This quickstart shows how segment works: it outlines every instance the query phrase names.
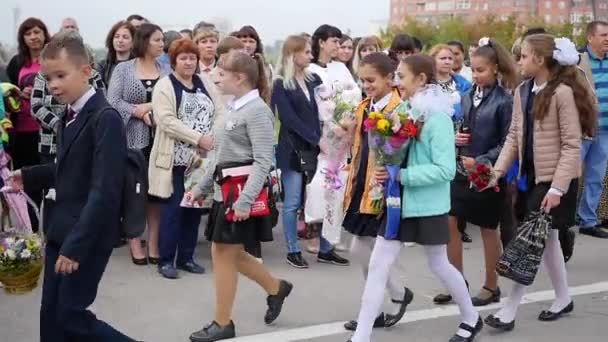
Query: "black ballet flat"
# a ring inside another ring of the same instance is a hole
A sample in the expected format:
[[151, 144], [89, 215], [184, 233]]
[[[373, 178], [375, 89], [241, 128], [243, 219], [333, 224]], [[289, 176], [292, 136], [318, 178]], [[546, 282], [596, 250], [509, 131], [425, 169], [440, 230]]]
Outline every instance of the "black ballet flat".
[[449, 342], [472, 342], [482, 329], [483, 327], [483, 321], [480, 315], [478, 319], [478, 320], [474, 328], [465, 323], [461, 323], [459, 327], [459, 329], [465, 330], [471, 333], [472, 334], [468, 337], [463, 337], [457, 334], [450, 338]]
[[491, 316], [487, 316], [484, 322], [489, 326], [496, 329], [507, 332], [507, 331], [511, 331], [514, 329], [515, 325], [515, 320], [512, 321], [507, 323], [503, 322], [497, 317], [493, 315], [489, 315]]
[[538, 318], [540, 321], [544, 321], [546, 322], [551, 321], [555, 321], [561, 318], [563, 315], [571, 313], [573, 311], [574, 307], [573, 301], [571, 301], [565, 308], [560, 311], [556, 313], [549, 310], [543, 310], [540, 314]]
[[[373, 327], [376, 328], [382, 328], [386, 327], [386, 316], [384, 313], [380, 313], [380, 315], [375, 319]], [[352, 320], [344, 324], [344, 328], [349, 331], [356, 331], [358, 324], [357, 320]]]
[[483, 289], [490, 293], [490, 296], [486, 298], [474, 297], [472, 299], [472, 303], [475, 307], [484, 306], [488, 305], [492, 303], [498, 303], [500, 302], [501, 292], [500, 288], [495, 289], [497, 290], [492, 290], [488, 288], [485, 286], [483, 286]]
[[[450, 294], [439, 294], [433, 298], [433, 302], [438, 305], [444, 305], [452, 303], [453, 299], [452, 295]], [[469, 289], [469, 285], [468, 281], [465, 280], [465, 281], [467, 288], [468, 289]]]
[[403, 317], [407, 309], [407, 307], [413, 300], [414, 294], [409, 288], [405, 287], [405, 291], [404, 296], [402, 300], [392, 300], [392, 302], [396, 304], [400, 304], [400, 307], [398, 313], [394, 315], [390, 314], [387, 314], [384, 321], [386, 327], [391, 327], [398, 323]]
[[159, 265], [160, 263], [160, 258], [150, 257], [148, 257], [148, 262], [153, 265]]

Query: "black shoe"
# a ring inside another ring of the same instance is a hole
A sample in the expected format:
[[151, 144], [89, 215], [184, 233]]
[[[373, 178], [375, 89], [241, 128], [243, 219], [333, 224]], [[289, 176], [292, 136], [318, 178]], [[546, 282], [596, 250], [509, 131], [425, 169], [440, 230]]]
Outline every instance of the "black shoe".
[[340, 266], [347, 266], [351, 263], [346, 259], [340, 256], [332, 249], [332, 250], [326, 253], [323, 253], [319, 252], [318, 255], [318, 262], [323, 263], [332, 264]]
[[569, 229], [565, 230], [559, 230], [559, 238], [565, 262], [567, 263], [571, 258], [573, 254], [574, 247], [576, 234]]
[[283, 304], [285, 300], [289, 295], [293, 289], [293, 285], [287, 281], [281, 280], [278, 293], [275, 295], [269, 295], [267, 298], [267, 302], [268, 308], [264, 318], [265, 324], [270, 324], [276, 320], [280, 314], [282, 309]]
[[159, 265], [160, 263], [160, 258], [150, 257], [148, 257], [148, 260], [149, 264], [155, 265]]
[[486, 291], [490, 293], [490, 294], [491, 295], [486, 298], [482, 298], [477, 296], [473, 297], [472, 298], [472, 303], [475, 307], [484, 306], [488, 305], [492, 303], [498, 303], [500, 302], [501, 292], [500, 288], [495, 289], [497, 290], [491, 290], [485, 286], [482, 288]]
[[453, 298], [452, 297], [450, 294], [439, 294], [433, 298], [433, 301], [435, 304], [442, 305], [450, 304], [451, 303]]
[[[433, 298], [433, 301], [435, 304], [442, 305], [450, 304], [451, 303], [453, 299], [451, 295], [449, 294], [439, 294]], [[465, 278], [465, 282], [468, 290], [469, 286], [468, 282]]]
[[[380, 315], [375, 319], [373, 327], [376, 328], [382, 328], [386, 327], [386, 318], [384, 313], [380, 313]], [[357, 329], [358, 323], [356, 320], [352, 320], [344, 324], [344, 328], [349, 331], [354, 331]]]
[[474, 328], [465, 323], [461, 323], [459, 327], [459, 329], [465, 330], [471, 333], [472, 334], [468, 337], [463, 337], [457, 334], [452, 337], [449, 341], [450, 342], [469, 342], [473, 341], [476, 336], [482, 330], [483, 326], [483, 321], [480, 315], [478, 319], [478, 320]]
[[231, 321], [229, 325], [224, 327], [219, 326], [219, 324], [214, 321], [206, 326], [201, 330], [193, 333], [190, 336], [190, 341], [195, 342], [211, 342], [223, 340], [233, 338], [236, 336], [234, 323]]
[[472, 239], [466, 232], [462, 232], [461, 234], [461, 238], [462, 242], [467, 243], [472, 243]]
[[177, 268], [193, 274], [204, 274], [205, 272], [205, 268], [199, 265], [193, 261], [191, 261], [184, 264], [179, 264], [178, 263]]
[[300, 251], [295, 253], [289, 253], [286, 260], [288, 264], [295, 268], [308, 268], [309, 266], [307, 262], [303, 257]]
[[139, 259], [134, 257], [131, 251], [130, 250], [130, 254], [132, 261], [132, 263], [138, 266], [143, 266], [148, 265], [148, 259], [144, 257], [144, 258]]
[[511, 331], [514, 329], [515, 325], [515, 320], [512, 321], [507, 323], [503, 322], [497, 317], [493, 316], [495, 315], [489, 315], [491, 316], [487, 316], [484, 322], [489, 326], [496, 329], [504, 331]]
[[403, 317], [406, 311], [408, 305], [412, 302], [414, 295], [412, 291], [405, 286], [405, 291], [404, 296], [402, 300], [392, 300], [392, 302], [396, 304], [400, 304], [400, 307], [398, 313], [394, 315], [390, 314], [386, 315], [385, 323], [385, 327], [391, 327], [398, 323]]
[[164, 264], [166, 265], [159, 265], [158, 267], [158, 271], [164, 278], [169, 279], [177, 279], [180, 277], [176, 268], [169, 264]]
[[565, 308], [560, 311], [556, 313], [549, 310], [545, 310], [541, 312], [538, 318], [541, 321], [553, 321], [557, 320], [563, 316], [563, 315], [571, 313], [573, 311], [574, 307], [573, 301], [571, 301]]
[[595, 227], [583, 228], [584, 227], [579, 228], [579, 233], [582, 234], [598, 238], [604, 239], [608, 239], [608, 232], [607, 232], [596, 226]]

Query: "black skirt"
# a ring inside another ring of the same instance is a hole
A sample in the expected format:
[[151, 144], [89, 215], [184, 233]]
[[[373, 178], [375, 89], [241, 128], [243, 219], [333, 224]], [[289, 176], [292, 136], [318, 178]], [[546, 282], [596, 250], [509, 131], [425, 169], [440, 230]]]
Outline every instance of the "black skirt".
[[253, 218], [240, 222], [230, 222], [225, 219], [226, 208], [222, 202], [214, 201], [211, 210], [205, 235], [208, 241], [227, 244], [242, 244], [247, 246], [260, 242], [268, 242], [273, 240], [273, 236], [272, 231], [273, 227], [271, 215], [257, 218]]
[[382, 223], [382, 217], [379, 218], [379, 215], [360, 214], [360, 213], [349, 211], [348, 210], [343, 221], [343, 226], [346, 231], [356, 236], [365, 237], [376, 237], [379, 229]]
[[[400, 228], [398, 236], [395, 240], [399, 240], [403, 242], [411, 242], [423, 245], [443, 245], [449, 242], [448, 214], [443, 215], [400, 219]], [[382, 223], [378, 232], [378, 235], [384, 236], [386, 227], [386, 217]]]
[[496, 229], [500, 220], [504, 208], [505, 194], [505, 184], [499, 184], [500, 190], [497, 192], [492, 189], [488, 189], [482, 192], [471, 189], [469, 181], [464, 176], [458, 177], [451, 182], [451, 209], [448, 215], [460, 218], [472, 224], [485, 228]]
[[[550, 213], [552, 218], [552, 228], [561, 230], [568, 229], [575, 225], [577, 204], [578, 179], [573, 179], [570, 183], [568, 191], [561, 197], [560, 204], [556, 207], [552, 209]], [[551, 182], [535, 184], [526, 192], [519, 192], [516, 206], [520, 211], [520, 216], [527, 216], [529, 213], [540, 210], [541, 204], [545, 196], [551, 187]]]

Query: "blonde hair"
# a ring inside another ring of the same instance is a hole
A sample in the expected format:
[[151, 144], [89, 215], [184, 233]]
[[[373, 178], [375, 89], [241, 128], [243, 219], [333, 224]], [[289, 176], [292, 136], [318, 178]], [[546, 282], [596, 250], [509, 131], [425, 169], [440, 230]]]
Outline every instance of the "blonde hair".
[[375, 47], [377, 51], [375, 52], [382, 52], [382, 41], [376, 36], [368, 36], [362, 38], [357, 44], [354, 55], [353, 60], [353, 64], [352, 62], [353, 67], [357, 73], [361, 63], [362, 59], [360, 55], [361, 51], [366, 47]]
[[196, 35], [194, 39], [194, 43], [197, 44], [203, 39], [207, 38], [212, 37], [216, 38], [219, 42], [219, 33], [217, 30], [210, 28], [204, 28], [200, 30], [199, 30]]
[[436, 57], [441, 51], [446, 50], [450, 51], [451, 54], [452, 52], [451, 48], [449, 45], [445, 44], [437, 44], [430, 50], [429, 55], [434, 58], [436, 58]]
[[220, 41], [218, 46], [217, 49], [217, 55], [220, 56], [224, 54], [228, 53], [233, 50], [240, 50], [244, 49], [244, 45], [241, 41], [241, 40], [235, 37], [231, 36], [227, 36]]
[[251, 87], [259, 90], [260, 96], [266, 103], [270, 103], [270, 89], [268, 84], [268, 80], [266, 76], [265, 62], [263, 56], [257, 52], [253, 57], [244, 52], [233, 50], [221, 58], [218, 63], [219, 67], [225, 70], [245, 75]]
[[[287, 38], [282, 47], [281, 54], [277, 68], [277, 79], [282, 79], [285, 89], [297, 89], [297, 83], [295, 79], [296, 67], [294, 61], [295, 54], [304, 51], [307, 45], [311, 45], [309, 39], [300, 35], [292, 35]], [[305, 81], [311, 81], [313, 78], [313, 74], [304, 69], [304, 77]]]

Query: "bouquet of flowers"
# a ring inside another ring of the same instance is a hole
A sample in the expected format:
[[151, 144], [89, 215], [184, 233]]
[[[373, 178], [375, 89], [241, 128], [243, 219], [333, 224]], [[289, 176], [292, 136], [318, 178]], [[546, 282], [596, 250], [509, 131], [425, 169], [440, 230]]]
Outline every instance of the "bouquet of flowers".
[[34, 234], [29, 235], [25, 235], [13, 233], [2, 233], [0, 236], [0, 281], [4, 284], [6, 292], [12, 294], [21, 294], [29, 292], [37, 286], [38, 281], [42, 268], [42, 243], [40, 237]]
[[322, 123], [322, 136], [320, 144], [323, 154], [319, 164], [320, 172], [324, 176], [323, 181], [326, 203], [325, 214], [330, 224], [334, 225], [334, 204], [337, 199], [337, 192], [341, 190], [344, 185], [340, 175], [352, 144], [356, 123], [355, 110], [362, 97], [360, 91], [354, 84], [341, 86], [335, 83], [333, 86], [321, 85], [315, 89], [315, 95], [319, 110], [320, 119]]
[[407, 111], [407, 105], [402, 104], [391, 113], [386, 115], [381, 113], [375, 112], [369, 113], [368, 117], [364, 122], [364, 129], [369, 135], [369, 143], [370, 149], [374, 154], [377, 166], [385, 166], [389, 174], [389, 179], [385, 188], [382, 184], [374, 184], [371, 190], [370, 195], [375, 205], [379, 208], [383, 207], [382, 199], [386, 198], [387, 212], [387, 221], [386, 238], [391, 239], [395, 238], [399, 228], [401, 201], [400, 187], [397, 181], [397, 175], [400, 169], [400, 166], [405, 156], [406, 149], [411, 138], [417, 137], [417, 128], [414, 122], [410, 117]]
[[[492, 181], [493, 177], [493, 171], [491, 165], [487, 163], [480, 163], [475, 165], [473, 169], [469, 171], [468, 179], [471, 187], [477, 191], [481, 191], [485, 190], [489, 186]], [[499, 185], [495, 185], [493, 189], [496, 193], [500, 191]]]

